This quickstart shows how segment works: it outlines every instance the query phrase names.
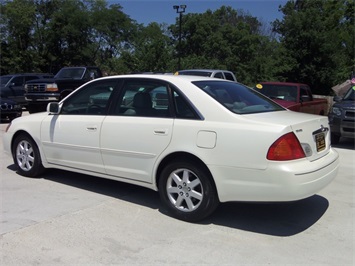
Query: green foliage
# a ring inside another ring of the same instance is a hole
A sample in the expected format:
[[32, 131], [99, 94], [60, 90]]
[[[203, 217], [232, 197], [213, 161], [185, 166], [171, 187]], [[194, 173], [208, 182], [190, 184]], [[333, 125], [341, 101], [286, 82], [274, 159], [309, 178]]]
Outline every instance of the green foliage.
[[328, 94], [332, 86], [343, 81], [350, 76], [351, 69], [354, 65], [354, 18], [349, 14], [354, 14], [354, 2], [343, 0], [300, 0], [296, 1], [289, 1], [281, 10], [284, 14], [284, 18], [282, 21], [276, 20], [274, 23], [274, 30], [280, 34], [280, 45], [283, 47], [281, 57], [285, 60], [284, 65], [280, 70], [279, 74], [288, 80], [307, 83], [313, 88], [315, 93]]
[[235, 73], [239, 81], [251, 86], [260, 81], [290, 81], [307, 83], [314, 89], [314, 93], [328, 94], [333, 86], [349, 77], [354, 68], [355, 49], [354, 0], [290, 0], [278, 10], [284, 14], [282, 21], [276, 20], [270, 25], [263, 23], [248, 13], [225, 6], [213, 11], [208, 9], [205, 13], [195, 14], [186, 12], [182, 17], [181, 46], [179, 46], [179, 16], [173, 25], [160, 24], [153, 22], [146, 26], [139, 24], [124, 13], [120, 4], [110, 4], [105, 0], [2, 0], [0, 4], [0, 73], [41, 71], [54, 73], [63, 66], [78, 65], [96, 65], [109, 74], [120, 74], [134, 72], [175, 72], [178, 67], [178, 59], [181, 58], [181, 68], [214, 68], [231, 70]]

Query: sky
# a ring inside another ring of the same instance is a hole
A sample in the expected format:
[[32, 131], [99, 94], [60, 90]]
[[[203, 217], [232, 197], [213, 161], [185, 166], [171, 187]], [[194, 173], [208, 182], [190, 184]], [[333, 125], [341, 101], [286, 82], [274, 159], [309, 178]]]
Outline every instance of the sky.
[[119, 4], [123, 7], [122, 11], [132, 19], [147, 26], [151, 22], [174, 24], [178, 15], [173, 8], [174, 5], [187, 5], [187, 7], [184, 14], [191, 13], [203, 13], [210, 9], [213, 11], [223, 6], [231, 6], [234, 10], [241, 9], [246, 13], [248, 13], [252, 16], [256, 17], [263, 22], [271, 22], [277, 19], [282, 19], [282, 12], [277, 11], [280, 5], [284, 6], [287, 0], [231, 0], [227, 1], [213, 0], [107, 0], [109, 4]]

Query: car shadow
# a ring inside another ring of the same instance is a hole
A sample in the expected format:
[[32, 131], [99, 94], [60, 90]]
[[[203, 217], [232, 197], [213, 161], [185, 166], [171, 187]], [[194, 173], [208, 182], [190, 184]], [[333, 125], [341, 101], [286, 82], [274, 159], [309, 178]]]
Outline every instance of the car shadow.
[[332, 144], [332, 147], [337, 148], [353, 150], [355, 150], [355, 138], [352, 139], [348, 138], [341, 138], [338, 144]]
[[316, 223], [325, 213], [329, 206], [328, 200], [323, 197], [318, 195], [315, 195], [308, 198], [298, 201], [282, 203], [245, 203], [241, 202], [235, 203], [234, 202], [221, 204], [215, 213], [204, 222], [223, 226], [227, 226], [241, 230], [262, 234], [284, 237], [295, 235], [300, 233], [306, 230]]
[[[298, 234], [309, 228], [321, 218], [328, 208], [329, 202], [324, 198], [318, 195], [311, 196], [313, 197], [298, 201], [286, 203], [248, 203], [238, 202], [222, 203], [212, 215], [199, 223], [201, 225], [213, 224], [256, 233], [284, 237]], [[165, 215], [168, 215], [162, 207], [158, 193], [149, 189], [113, 180], [95, 177], [61, 170], [49, 169], [43, 174], [42, 178], [46, 180], [59, 183], [100, 194], [115, 198], [156, 210]], [[7, 168], [16, 171], [15, 165], [11, 165]]]

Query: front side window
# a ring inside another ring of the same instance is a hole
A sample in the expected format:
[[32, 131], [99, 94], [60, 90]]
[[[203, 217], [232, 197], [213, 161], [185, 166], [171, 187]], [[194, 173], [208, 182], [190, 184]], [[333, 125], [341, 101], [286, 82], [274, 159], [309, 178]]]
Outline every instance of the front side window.
[[260, 93], [252, 89], [240, 84], [231, 82], [223, 81], [197, 81], [192, 83], [212, 97], [225, 107], [231, 111], [237, 114], [247, 114], [265, 112], [280, 111], [285, 109], [276, 103], [272, 101]]
[[15, 77], [12, 81], [12, 83], [16, 86], [22, 86], [24, 83], [24, 77], [22, 76], [18, 76], [20, 77]]
[[116, 88], [117, 81], [114, 79], [108, 79], [106, 80], [99, 80], [88, 84], [84, 87], [77, 91], [64, 101], [62, 106], [61, 113], [62, 114], [87, 115], [104, 115], [107, 113], [109, 100], [111, 95]]

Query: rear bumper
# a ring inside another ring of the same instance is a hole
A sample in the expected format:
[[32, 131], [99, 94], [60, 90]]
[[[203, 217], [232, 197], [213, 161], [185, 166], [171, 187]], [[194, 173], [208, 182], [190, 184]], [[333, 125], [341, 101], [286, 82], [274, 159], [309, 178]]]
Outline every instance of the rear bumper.
[[302, 159], [291, 162], [270, 162], [266, 170], [244, 169], [238, 169], [230, 167], [218, 166], [209, 166], [215, 180], [220, 202], [235, 201], [266, 202], [283, 202], [299, 200], [312, 196], [328, 185], [337, 175], [339, 164], [339, 155], [335, 150], [331, 149], [327, 155], [315, 161], [311, 162], [306, 159]]

